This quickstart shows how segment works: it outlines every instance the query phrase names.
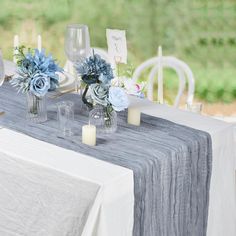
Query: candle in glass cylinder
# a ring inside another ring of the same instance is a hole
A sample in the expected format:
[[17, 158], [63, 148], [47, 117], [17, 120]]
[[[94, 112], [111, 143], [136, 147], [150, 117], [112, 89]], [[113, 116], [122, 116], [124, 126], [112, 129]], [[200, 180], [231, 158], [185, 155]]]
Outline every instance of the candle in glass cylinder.
[[96, 126], [92, 125], [88, 124], [90, 125], [84, 125], [82, 128], [82, 143], [86, 144], [90, 146], [95, 146], [96, 144]]
[[128, 117], [127, 121], [128, 123], [133, 125], [140, 126], [141, 113], [139, 109], [135, 107], [129, 107], [128, 110]]

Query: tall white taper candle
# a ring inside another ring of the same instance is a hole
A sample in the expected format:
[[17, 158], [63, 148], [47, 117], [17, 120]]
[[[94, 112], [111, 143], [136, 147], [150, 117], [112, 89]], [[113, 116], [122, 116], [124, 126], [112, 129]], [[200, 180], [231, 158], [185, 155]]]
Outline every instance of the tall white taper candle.
[[38, 35], [38, 40], [37, 38], [38, 44], [37, 46], [39, 51], [41, 52], [42, 48], [42, 39], [41, 35]]
[[163, 74], [162, 59], [162, 48], [160, 45], [158, 48], [158, 59], [159, 57], [158, 64], [158, 69], [159, 67], [158, 72], [158, 102], [161, 104], [163, 104]]
[[14, 36], [13, 49], [13, 62], [16, 63], [17, 63], [17, 60], [16, 55], [18, 52], [17, 48], [19, 47], [19, 36], [17, 35]]

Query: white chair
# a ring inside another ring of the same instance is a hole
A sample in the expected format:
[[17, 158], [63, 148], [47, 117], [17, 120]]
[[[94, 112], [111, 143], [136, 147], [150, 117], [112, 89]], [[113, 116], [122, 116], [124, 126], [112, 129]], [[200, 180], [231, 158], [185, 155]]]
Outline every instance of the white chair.
[[103, 59], [108, 62], [111, 63], [109, 55], [107, 51], [101, 48], [100, 48], [95, 47], [91, 49], [94, 50], [94, 53], [100, 55], [102, 59]]
[[[134, 82], [136, 82], [144, 71], [152, 67], [152, 68], [149, 75], [148, 82], [148, 86], [147, 93], [148, 99], [153, 100], [153, 85], [155, 81], [155, 78], [158, 72], [159, 68], [158, 64], [160, 64], [160, 59], [161, 61], [162, 67], [166, 67], [171, 68], [175, 70], [179, 79], [179, 87], [177, 95], [174, 104], [175, 107], [179, 107], [180, 99], [184, 91], [186, 83], [186, 78], [188, 82], [188, 90], [187, 101], [185, 101], [189, 104], [192, 104], [194, 96], [195, 80], [192, 72], [188, 65], [184, 62], [174, 57], [170, 56], [164, 56], [162, 57], [154, 57], [144, 62], [139, 66], [136, 69], [134, 73], [133, 78]], [[158, 77], [158, 82], [160, 82], [159, 79]]]
[[1, 87], [4, 81], [5, 76], [4, 63], [1, 50], [0, 51], [0, 85]]

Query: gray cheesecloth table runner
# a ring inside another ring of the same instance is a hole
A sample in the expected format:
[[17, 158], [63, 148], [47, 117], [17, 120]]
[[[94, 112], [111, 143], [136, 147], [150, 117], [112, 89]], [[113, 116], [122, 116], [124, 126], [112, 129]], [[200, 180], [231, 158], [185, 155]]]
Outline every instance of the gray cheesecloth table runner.
[[37, 139], [51, 143], [64, 148], [88, 155], [95, 158], [128, 168], [133, 170], [134, 176], [134, 189], [135, 199], [133, 236], [202, 236], [206, 235], [208, 213], [210, 181], [212, 165], [212, 149], [211, 138], [208, 133], [187, 127], [162, 119], [145, 115], [142, 115], [142, 122], [140, 127], [131, 126], [126, 123], [126, 113], [119, 114], [119, 124], [118, 131], [114, 134], [107, 136], [99, 136], [97, 142], [97, 146], [91, 147], [85, 145], [81, 143], [81, 126], [88, 122], [88, 117], [80, 115], [78, 110], [75, 110], [75, 135], [68, 138], [62, 137], [58, 132], [58, 124], [56, 120], [57, 115], [55, 103], [61, 100], [70, 100], [75, 102], [75, 109], [79, 101], [78, 95], [68, 94], [58, 99], [48, 99], [48, 121], [42, 124], [34, 124], [25, 120], [25, 95], [17, 94], [15, 90], [7, 83], [0, 88], [0, 108], [4, 110], [6, 114], [0, 118], [0, 125], [8, 128], [28, 135]]

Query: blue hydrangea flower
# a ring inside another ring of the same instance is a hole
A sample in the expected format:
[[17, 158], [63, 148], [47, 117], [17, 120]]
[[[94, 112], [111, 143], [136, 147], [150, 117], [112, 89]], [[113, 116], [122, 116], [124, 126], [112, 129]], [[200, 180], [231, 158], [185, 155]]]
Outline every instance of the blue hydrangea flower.
[[31, 81], [30, 84], [30, 92], [36, 96], [38, 97], [42, 97], [45, 96], [48, 91], [50, 87], [50, 82], [47, 76], [42, 74], [35, 74], [35, 75]]
[[116, 111], [121, 111], [127, 108], [128, 108], [129, 102], [128, 98], [125, 92], [122, 88], [116, 87], [110, 87], [109, 92], [109, 99], [108, 97], [110, 104], [111, 102], [112, 108]]
[[101, 82], [101, 83], [105, 85], [110, 84], [111, 80], [114, 78], [113, 71], [110, 64], [108, 63], [97, 54], [91, 56], [83, 61], [82, 63], [78, 61], [75, 65], [76, 71], [82, 76], [82, 80], [87, 84], [91, 85], [92, 84]]
[[98, 78], [101, 83], [105, 85], [110, 85], [111, 83], [111, 81], [108, 76], [107, 76], [102, 73], [99, 77], [100, 78]]
[[35, 49], [35, 53], [33, 59], [34, 67], [35, 67], [42, 73], [46, 75], [50, 78], [50, 91], [54, 90], [58, 87], [59, 83], [59, 75], [55, 72], [61, 72], [64, 70], [58, 66], [55, 61], [52, 57], [51, 55], [47, 56], [46, 57], [45, 52], [43, 49], [41, 52], [37, 49]]

